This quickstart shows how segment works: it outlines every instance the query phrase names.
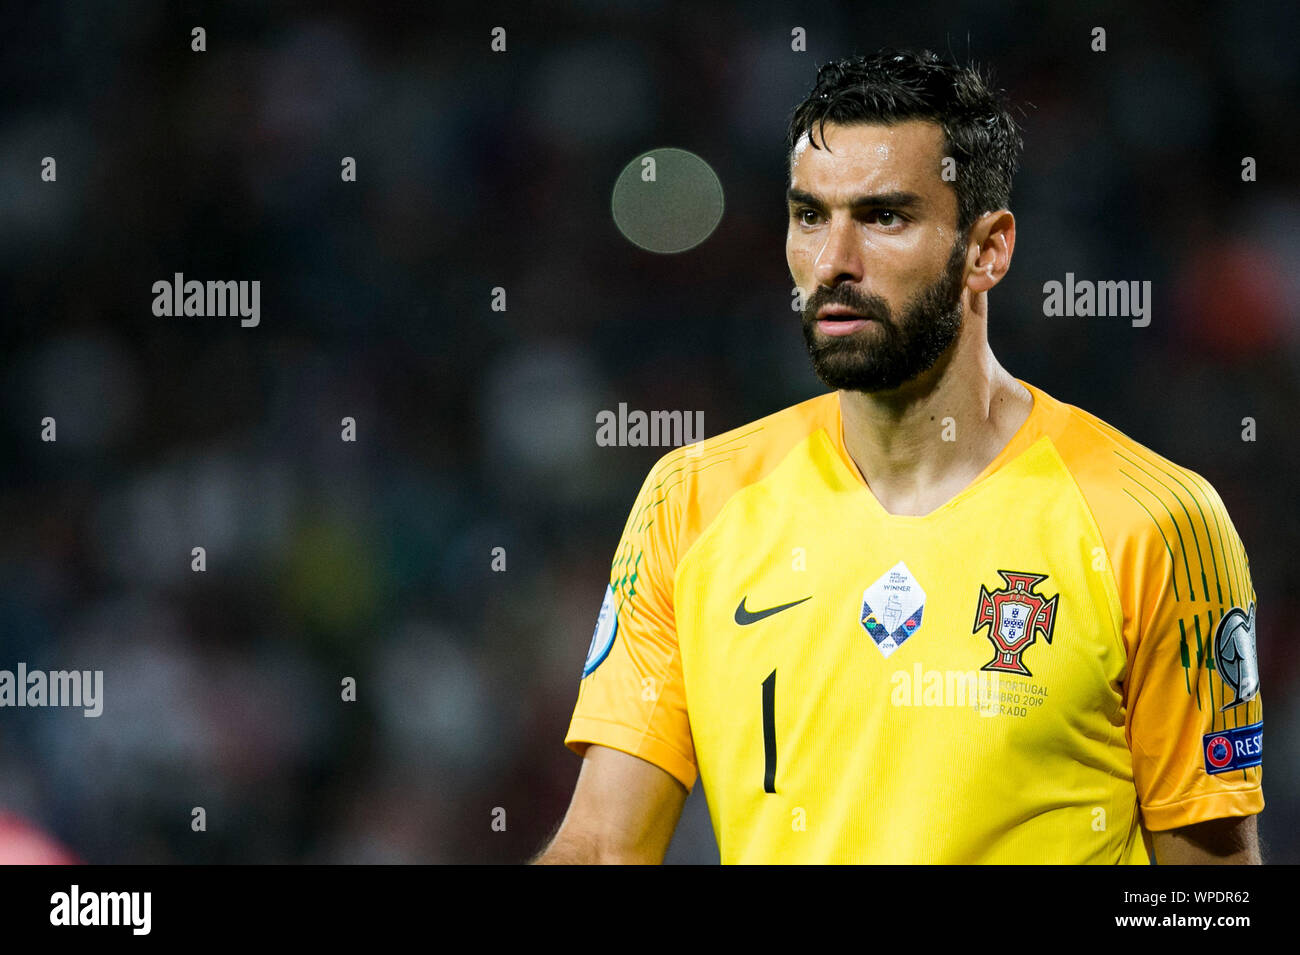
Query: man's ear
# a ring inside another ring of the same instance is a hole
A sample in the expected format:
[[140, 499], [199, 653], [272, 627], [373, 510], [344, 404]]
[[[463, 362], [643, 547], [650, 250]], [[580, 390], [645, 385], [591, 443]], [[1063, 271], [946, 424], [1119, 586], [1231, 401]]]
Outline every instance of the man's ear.
[[971, 228], [971, 241], [978, 245], [976, 260], [967, 279], [967, 284], [973, 291], [980, 292], [987, 291], [995, 286], [1009, 270], [1014, 249], [1016, 232], [1014, 215], [1008, 210], [1004, 209], [984, 214]]

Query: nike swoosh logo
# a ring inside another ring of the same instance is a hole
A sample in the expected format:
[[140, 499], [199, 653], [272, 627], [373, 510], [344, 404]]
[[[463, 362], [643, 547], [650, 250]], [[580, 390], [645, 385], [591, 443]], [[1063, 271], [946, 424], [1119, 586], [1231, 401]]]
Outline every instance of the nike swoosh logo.
[[734, 618], [736, 623], [741, 626], [749, 625], [802, 603], [811, 598], [811, 596], [759, 611], [747, 611], [744, 596], [736, 609]]

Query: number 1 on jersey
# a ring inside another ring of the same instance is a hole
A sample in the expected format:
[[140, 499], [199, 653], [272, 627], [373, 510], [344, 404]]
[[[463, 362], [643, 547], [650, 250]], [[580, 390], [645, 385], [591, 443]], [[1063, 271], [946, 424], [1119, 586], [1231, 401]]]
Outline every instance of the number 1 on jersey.
[[764, 792], [775, 793], [776, 752], [774, 704], [776, 669], [762, 682], [762, 712], [765, 768], [764, 777]]

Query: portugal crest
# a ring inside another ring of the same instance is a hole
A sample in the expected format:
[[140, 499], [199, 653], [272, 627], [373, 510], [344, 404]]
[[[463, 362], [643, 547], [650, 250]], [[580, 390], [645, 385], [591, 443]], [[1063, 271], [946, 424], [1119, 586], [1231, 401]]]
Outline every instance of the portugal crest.
[[978, 634], [986, 625], [989, 629], [987, 635], [995, 648], [995, 656], [982, 670], [1033, 676], [1022, 661], [1023, 654], [1041, 633], [1047, 643], [1051, 644], [1059, 594], [1048, 598], [1034, 591], [1034, 587], [1046, 579], [1047, 575], [998, 570], [1006, 586], [992, 592], [981, 584], [978, 607], [972, 632]]

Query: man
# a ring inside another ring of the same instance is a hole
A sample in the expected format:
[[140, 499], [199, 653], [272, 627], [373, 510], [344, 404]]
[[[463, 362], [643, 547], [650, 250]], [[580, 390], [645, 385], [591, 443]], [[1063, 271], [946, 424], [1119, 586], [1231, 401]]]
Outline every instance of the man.
[[661, 862], [690, 787], [703, 780], [723, 862], [1128, 863], [1258, 862], [1262, 723], [1254, 640], [1255, 597], [1244, 549], [1218, 495], [1202, 477], [1166, 460], [1086, 413], [1008, 374], [987, 345], [988, 293], [1009, 271], [1017, 231], [1008, 204], [1021, 138], [1003, 103], [978, 73], [924, 53], [884, 53], [828, 64], [790, 122], [787, 263], [804, 300], [803, 330], [817, 374], [833, 391], [662, 458], [644, 482], [617, 551], [565, 743], [585, 757], [569, 811], [539, 862]]

